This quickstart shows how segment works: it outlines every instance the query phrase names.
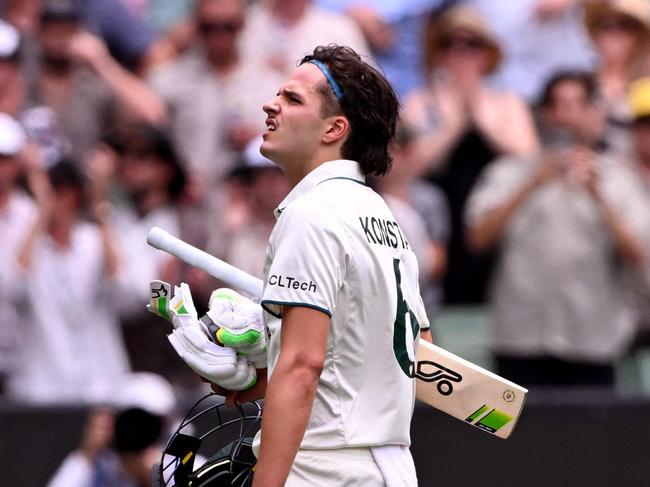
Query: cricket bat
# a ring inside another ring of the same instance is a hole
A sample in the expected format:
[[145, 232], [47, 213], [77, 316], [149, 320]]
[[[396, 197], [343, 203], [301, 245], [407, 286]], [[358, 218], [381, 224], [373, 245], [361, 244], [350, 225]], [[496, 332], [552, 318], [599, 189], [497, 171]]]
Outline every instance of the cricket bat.
[[[420, 340], [413, 375], [416, 379], [416, 398], [468, 424], [505, 440], [511, 435], [523, 409], [528, 390], [424, 340]], [[147, 237], [147, 243], [152, 247], [162, 250], [252, 296], [261, 297], [263, 292], [263, 281], [179, 239], [157, 227], [153, 227]]]

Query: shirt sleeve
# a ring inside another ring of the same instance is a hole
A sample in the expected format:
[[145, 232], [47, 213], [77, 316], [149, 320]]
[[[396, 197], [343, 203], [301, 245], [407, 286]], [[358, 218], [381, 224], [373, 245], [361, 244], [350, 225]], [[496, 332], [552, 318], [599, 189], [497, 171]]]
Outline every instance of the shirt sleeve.
[[271, 240], [269, 250], [272, 262], [266, 275], [265, 286], [261, 304], [266, 311], [281, 319], [283, 306], [301, 306], [316, 309], [326, 314], [331, 318], [335, 312], [335, 307], [338, 291], [342, 287], [346, 269], [345, 230], [342, 224], [330, 210], [317, 203], [301, 200], [295, 202], [283, 212]]

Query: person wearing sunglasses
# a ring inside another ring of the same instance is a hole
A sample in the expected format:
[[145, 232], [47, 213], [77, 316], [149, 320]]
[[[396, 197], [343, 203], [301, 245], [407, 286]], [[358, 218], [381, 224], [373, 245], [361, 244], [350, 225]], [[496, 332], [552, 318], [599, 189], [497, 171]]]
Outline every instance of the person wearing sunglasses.
[[451, 7], [440, 15], [429, 19], [425, 32], [425, 75], [429, 82], [424, 88], [413, 92], [406, 98], [404, 118], [416, 133], [414, 157], [428, 168], [429, 178], [443, 189], [449, 202], [451, 219], [451, 235], [449, 245], [449, 267], [444, 282], [446, 302], [463, 303], [482, 302], [492, 259], [487, 256], [474, 256], [467, 250], [462, 219], [463, 207], [470, 190], [482, 171], [498, 155], [524, 155], [536, 150], [538, 143], [530, 111], [517, 94], [489, 89], [486, 79], [500, 65], [503, 55], [499, 44], [478, 13], [468, 6]]
[[263, 117], [259, 117], [259, 106], [273, 94], [281, 79], [262, 65], [256, 56], [244, 56], [239, 48], [241, 35], [245, 25], [245, 2], [241, 0], [199, 0], [192, 18], [195, 34], [193, 44], [172, 62], [153, 71], [150, 78], [154, 90], [160, 94], [170, 109], [172, 136], [184, 159], [188, 161], [191, 178], [195, 181], [202, 181], [206, 188], [218, 183], [232, 167], [238, 155], [254, 137], [260, 134], [264, 128]]

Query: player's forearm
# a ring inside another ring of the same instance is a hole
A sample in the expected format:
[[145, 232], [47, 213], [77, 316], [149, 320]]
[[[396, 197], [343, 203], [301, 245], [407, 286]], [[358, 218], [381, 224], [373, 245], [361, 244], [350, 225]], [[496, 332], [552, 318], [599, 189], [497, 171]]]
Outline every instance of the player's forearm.
[[254, 487], [280, 487], [284, 485], [305, 432], [311, 412], [319, 377], [320, 371], [312, 367], [296, 366], [289, 361], [282, 362], [282, 356], [267, 386], [265, 400], [260, 453], [255, 472]]

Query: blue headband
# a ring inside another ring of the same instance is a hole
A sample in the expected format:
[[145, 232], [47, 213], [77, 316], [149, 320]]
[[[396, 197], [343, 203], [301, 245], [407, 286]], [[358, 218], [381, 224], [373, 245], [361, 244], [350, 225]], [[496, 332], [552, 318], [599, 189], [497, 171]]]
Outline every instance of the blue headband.
[[334, 78], [331, 73], [327, 66], [323, 62], [313, 59], [308, 62], [318, 67], [325, 77], [336, 98], [340, 102], [343, 96], [343, 93], [339, 85]]

